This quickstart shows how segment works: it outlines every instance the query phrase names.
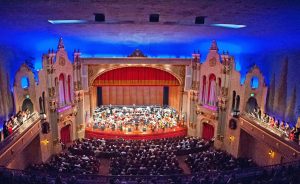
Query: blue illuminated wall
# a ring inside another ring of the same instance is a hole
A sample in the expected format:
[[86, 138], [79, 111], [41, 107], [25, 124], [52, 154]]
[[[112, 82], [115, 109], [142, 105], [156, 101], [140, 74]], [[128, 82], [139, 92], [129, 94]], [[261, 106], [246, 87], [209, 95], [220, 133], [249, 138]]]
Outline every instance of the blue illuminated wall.
[[25, 89], [29, 87], [29, 80], [27, 76], [23, 76], [21, 79], [21, 86], [24, 90]]
[[[279, 80], [280, 67], [282, 62], [287, 55], [289, 58], [289, 94], [293, 85], [298, 85], [298, 104], [300, 104], [300, 79], [298, 79], [298, 71], [300, 71], [300, 53], [296, 50], [291, 49], [283, 51], [279, 51], [274, 48], [269, 50], [261, 49], [268, 47], [268, 45], [245, 39], [226, 39], [222, 40], [217, 40], [220, 54], [223, 50], [228, 52], [235, 57], [236, 65], [236, 69], [241, 72], [242, 76], [241, 83], [243, 83], [247, 72], [254, 64], [258, 65], [262, 72], [266, 77], [266, 84], [268, 84], [273, 73], [278, 74], [275, 79]], [[201, 54], [201, 61], [202, 63], [205, 59], [211, 43], [212, 39], [203, 40], [199, 40], [189, 43], [148, 43], [146, 44], [134, 42], [130, 43], [116, 43], [100, 41], [90, 42], [81, 39], [70, 37], [64, 37], [65, 48], [68, 52], [70, 61], [72, 59], [73, 49], [80, 49], [83, 57], [126, 57], [138, 48], [146, 55], [149, 57], [166, 58], [190, 58], [192, 53], [199, 50]], [[10, 88], [12, 89], [14, 75], [22, 63], [26, 60], [32, 61], [34, 66], [37, 70], [41, 68], [42, 53], [47, 53], [49, 48], [56, 50], [59, 35], [54, 35], [50, 36], [42, 33], [35, 33], [33, 37], [31, 34], [21, 36], [13, 40], [4, 40], [0, 46], [0, 59], [1, 65], [5, 66], [10, 75]], [[300, 113], [300, 109], [298, 106], [298, 116]]]

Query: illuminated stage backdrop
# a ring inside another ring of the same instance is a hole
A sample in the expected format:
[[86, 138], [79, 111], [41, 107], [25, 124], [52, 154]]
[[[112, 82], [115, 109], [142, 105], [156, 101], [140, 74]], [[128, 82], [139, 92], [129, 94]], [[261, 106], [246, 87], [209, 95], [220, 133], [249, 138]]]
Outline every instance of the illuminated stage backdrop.
[[97, 99], [98, 105], [130, 105], [134, 104], [139, 105], [164, 105], [167, 101], [167, 104], [177, 109], [179, 108], [179, 96], [180, 84], [178, 80], [171, 74], [165, 71], [159, 69], [147, 67], [125, 67], [123, 68], [114, 69], [104, 73], [96, 78], [94, 81], [93, 86], [97, 87], [97, 95]]

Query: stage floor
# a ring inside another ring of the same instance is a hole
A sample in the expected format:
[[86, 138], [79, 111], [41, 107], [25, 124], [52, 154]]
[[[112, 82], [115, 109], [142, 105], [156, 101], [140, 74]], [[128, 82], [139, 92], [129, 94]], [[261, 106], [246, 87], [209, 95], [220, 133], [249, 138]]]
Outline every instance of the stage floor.
[[145, 140], [157, 139], [168, 138], [182, 136], [186, 136], [187, 134], [187, 128], [176, 126], [178, 127], [173, 128], [169, 128], [164, 130], [155, 130], [157, 131], [153, 132], [150, 130], [143, 132], [139, 130], [133, 130], [132, 132], [128, 132], [117, 130], [114, 131], [110, 129], [102, 130], [98, 129], [86, 128], [85, 131], [85, 137], [88, 138], [99, 138], [112, 139], [116, 139], [121, 138], [129, 140], [138, 140], [147, 139]]

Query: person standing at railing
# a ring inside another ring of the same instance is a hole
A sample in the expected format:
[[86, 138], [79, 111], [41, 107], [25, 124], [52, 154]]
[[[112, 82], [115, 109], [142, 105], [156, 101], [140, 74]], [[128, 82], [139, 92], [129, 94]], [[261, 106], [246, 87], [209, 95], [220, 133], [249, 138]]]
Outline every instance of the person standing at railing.
[[8, 133], [10, 136], [13, 132], [13, 125], [11, 119], [9, 122], [8, 120], [7, 131], [8, 129]]
[[4, 140], [7, 136], [8, 138], [9, 133], [8, 132], [7, 121], [5, 121], [3, 125], [3, 130]]

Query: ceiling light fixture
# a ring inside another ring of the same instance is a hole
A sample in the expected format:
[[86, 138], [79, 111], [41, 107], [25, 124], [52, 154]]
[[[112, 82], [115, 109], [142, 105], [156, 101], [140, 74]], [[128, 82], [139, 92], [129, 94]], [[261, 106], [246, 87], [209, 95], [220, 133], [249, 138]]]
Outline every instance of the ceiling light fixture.
[[67, 20], [48, 20], [49, 23], [54, 24], [78, 24], [85, 23], [88, 21], [84, 20], [69, 20], [65, 19]]
[[103, 13], [94, 13], [95, 18], [95, 22], [105, 22], [105, 14]]
[[246, 25], [232, 24], [211, 24], [211, 26], [219, 27], [228, 28], [236, 29], [245, 28], [246, 26]]
[[159, 14], [150, 14], [149, 17], [149, 22], [159, 22]]
[[203, 16], [197, 16], [195, 19], [195, 24], [204, 24], [205, 22], [205, 18], [207, 17]]

